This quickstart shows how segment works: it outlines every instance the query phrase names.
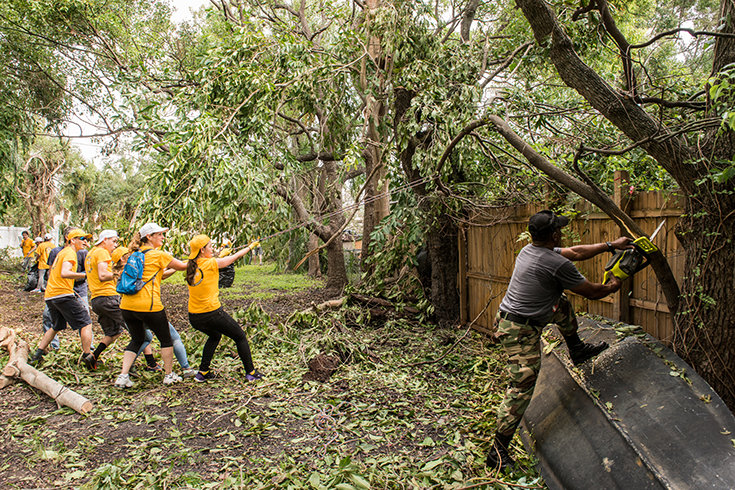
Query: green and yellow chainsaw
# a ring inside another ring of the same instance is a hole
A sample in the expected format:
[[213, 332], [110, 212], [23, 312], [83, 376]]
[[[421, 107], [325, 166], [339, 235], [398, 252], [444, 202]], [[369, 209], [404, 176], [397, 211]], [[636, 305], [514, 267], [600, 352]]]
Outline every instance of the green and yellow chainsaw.
[[617, 277], [622, 281], [649, 265], [648, 255], [658, 251], [658, 248], [652, 242], [664, 224], [665, 219], [658, 226], [650, 238], [643, 236], [632, 241], [633, 248], [629, 249], [615, 251], [605, 267], [605, 272], [603, 278], [603, 284], [607, 282], [611, 275]]

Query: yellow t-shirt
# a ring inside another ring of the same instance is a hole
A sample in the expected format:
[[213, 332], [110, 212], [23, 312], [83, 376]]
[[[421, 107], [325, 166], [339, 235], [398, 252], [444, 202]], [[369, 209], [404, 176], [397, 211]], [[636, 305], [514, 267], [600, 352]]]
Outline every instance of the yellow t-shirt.
[[50, 249], [53, 248], [53, 244], [49, 241], [45, 241], [38, 245], [36, 250], [36, 254], [39, 258], [38, 264], [38, 268], [42, 270], [49, 269], [51, 265], [47, 263]]
[[74, 294], [74, 278], [61, 278], [62, 263], [69, 262], [72, 264], [71, 271], [76, 273], [78, 264], [76, 251], [70, 246], [65, 246], [58, 254], [50, 271], [45, 293], [44, 298], [48, 299], [56, 297]]
[[85, 271], [87, 275], [87, 279], [90, 299], [106, 296], [117, 296], [115, 280], [105, 281], [99, 281], [98, 264], [107, 262], [107, 269], [111, 274], [112, 270], [112, 259], [109, 251], [102, 247], [95, 247], [90, 250], [85, 261]]
[[29, 253], [32, 249], [34, 245], [34, 241], [29, 238], [25, 238], [22, 242], [21, 246], [23, 254], [24, 257], [28, 256]]
[[[163, 310], [164, 307], [161, 301], [161, 283], [163, 271], [166, 267], [174, 259], [172, 255], [159, 249], [154, 249], [150, 246], [144, 246], [139, 249], [142, 251], [151, 250], [145, 254], [142, 281], [147, 282], [143, 288], [137, 293], [132, 295], [125, 294], [121, 295], [120, 308], [132, 311], [145, 312], [157, 312]], [[150, 280], [155, 275], [155, 279]]]
[[218, 284], [219, 278], [219, 269], [215, 258], [201, 258], [197, 260], [198, 269], [194, 277], [194, 286], [188, 285], [189, 295], [188, 309], [189, 313], [205, 313], [213, 311], [221, 307], [219, 299], [219, 288]]

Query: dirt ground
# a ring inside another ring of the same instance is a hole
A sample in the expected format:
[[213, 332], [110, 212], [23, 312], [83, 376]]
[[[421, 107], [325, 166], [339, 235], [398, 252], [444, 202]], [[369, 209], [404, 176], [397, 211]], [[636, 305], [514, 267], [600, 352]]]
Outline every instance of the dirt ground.
[[[196, 390], [176, 389], [173, 401], [170, 390], [160, 387], [148, 391], [143, 398], [122, 400], [118, 407], [95, 407], [95, 413], [104, 412], [103, 419], [116, 422], [110, 425], [91, 422], [94, 417], [84, 418], [67, 410], [58, 410], [54, 400], [20, 382], [3, 389], [0, 405], [5, 420], [22, 419], [28, 422], [3, 433], [2, 452], [6, 456], [0, 466], [2, 476], [0, 480], [9, 485], [23, 487], [63, 486], [72, 482], [64, 478], [74, 466], [58, 464], [74, 458], [76, 450], [65, 456], [63, 449], [84, 447], [87, 452], [85, 466], [98, 467], [128, 454], [138, 441], [152, 440], [151, 432], [173, 431], [195, 435], [186, 439], [187, 452], [205, 455], [213, 450], [237, 457], [248, 451], [247, 443], [232, 444], [232, 401], [247, 395], [250, 409], [256, 418], [267, 411], [270, 399], [267, 382], [258, 386], [258, 396], [253, 391], [233, 392], [223, 398], [220, 385], [204, 384]], [[42, 294], [22, 291], [6, 277], [0, 281], [0, 326], [12, 328], [34, 348], [41, 336], [43, 301]], [[259, 300], [260, 307], [275, 320], [281, 321], [294, 312], [325, 301], [332, 295], [322, 289], [310, 289], [302, 292], [277, 296], [271, 300]], [[186, 307], [187, 293], [184, 285], [165, 285], [163, 297], [168, 317], [183, 337], [189, 328]], [[103, 377], [112, 379], [120, 366], [106, 366], [91, 375], [81, 370], [73, 375], [80, 386], [85, 386], [83, 376], [93, 376], [98, 382]], [[20, 433], [26, 425], [46, 427], [49, 439], [35, 436], [29, 440]], [[280, 430], [284, 436], [297, 434], [302, 421], [284, 421]], [[229, 311], [247, 308], [253, 300], [225, 300], [222, 305]], [[60, 334], [62, 348], [77, 344], [76, 337], [67, 329]], [[282, 452], [280, 447], [260, 444], [257, 450], [261, 457]], [[144, 420], [128, 419], [124, 409], [144, 410]], [[323, 381], [329, 377], [318, 370], [309, 376]], [[95, 320], [94, 325], [95, 339], [99, 339], [103, 333]], [[209, 417], [207, 413], [217, 413], [222, 410], [218, 417]], [[218, 473], [220, 465], [219, 461], [212, 470]], [[32, 459], [40, 457], [40, 462], [31, 463]], [[54, 369], [42, 369], [47, 373]], [[81, 393], [86, 390], [74, 388]]]
[[[220, 379], [210, 383], [195, 383], [190, 379], [170, 388], [160, 384], [161, 374], [141, 372], [134, 388], [120, 391], [112, 387], [126, 339], [104, 353], [110, 359], [94, 372], [86, 372], [79, 363], [78, 339], [69, 329], [60, 333], [62, 349], [47, 355], [40, 370], [96, 403], [92, 414], [83, 417], [67, 408], [59, 409], [52, 399], [20, 381], [2, 390], [0, 402], [4, 422], [0, 427], [0, 483], [4, 488], [101, 486], [201, 488], [219, 482], [226, 486], [250, 487], [250, 483], [276, 488], [292, 480], [329, 487], [340, 482], [361, 482], [357, 468], [343, 454], [360, 459], [362, 471], [372, 472], [371, 479], [389, 487], [438, 458], [450, 458], [451, 464], [432, 463], [431, 475], [446, 466], [444, 479], [469, 482], [479, 463], [472, 463], [478, 440], [469, 440], [461, 435], [469, 425], [478, 423], [474, 414], [483, 401], [467, 395], [452, 385], [465, 374], [448, 363], [407, 377], [408, 373], [364, 374], [357, 372], [329, 379], [343, 361], [338, 355], [322, 353], [297, 337], [285, 335], [283, 342], [271, 342], [253, 356], [267, 357], [266, 378], [256, 383], [244, 383], [232, 342], [224, 338], [214, 358], [221, 368]], [[42, 295], [24, 292], [6, 275], [0, 277], [0, 326], [11, 327], [34, 348], [41, 335]], [[257, 302], [270, 317], [275, 332], [289, 315], [329, 299], [332, 295], [320, 288], [293, 293], [278, 292], [273, 298]], [[390, 355], [406, 356], [411, 340], [394, 338], [379, 330], [354, 331], [341, 324], [326, 325], [361, 348], [368, 344], [371, 358], [378, 359]], [[169, 318], [185, 340], [194, 368], [202, 346], [193, 342], [197, 333], [188, 324], [185, 285], [165, 285], [163, 299]], [[253, 300], [222, 299], [226, 311], [246, 310]], [[95, 322], [95, 340], [102, 334]], [[302, 360], [295, 365], [290, 355]], [[250, 342], [259, 346], [260, 336]], [[421, 330], [410, 334], [425, 336]]]

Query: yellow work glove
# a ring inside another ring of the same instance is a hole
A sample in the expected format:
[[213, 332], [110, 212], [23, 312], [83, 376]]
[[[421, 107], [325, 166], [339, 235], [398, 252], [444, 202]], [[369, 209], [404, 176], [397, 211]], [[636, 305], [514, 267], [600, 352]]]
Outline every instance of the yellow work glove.
[[248, 246], [249, 249], [252, 250], [257, 247], [260, 246], [260, 242], [256, 240], [256, 241], [251, 242]]

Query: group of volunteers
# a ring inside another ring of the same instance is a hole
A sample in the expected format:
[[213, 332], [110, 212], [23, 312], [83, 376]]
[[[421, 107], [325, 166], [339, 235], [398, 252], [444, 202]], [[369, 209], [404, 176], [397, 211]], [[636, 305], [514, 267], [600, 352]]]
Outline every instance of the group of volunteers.
[[[57, 332], [69, 327], [79, 332], [82, 350], [82, 361], [88, 369], [94, 370], [106, 348], [113, 344], [126, 329], [131, 338], [124, 351], [122, 368], [114, 384], [121, 389], [134, 386], [131, 376], [135, 360], [142, 351], [146, 359], [146, 370], [164, 372], [163, 384], [169, 385], [183, 380], [173, 369], [173, 357], [177, 358], [185, 377], [193, 377], [195, 381], [203, 382], [217, 377], [210, 367], [216, 349], [223, 335], [233, 339], [243, 366], [245, 381], [254, 381], [263, 377], [254, 366], [247, 337], [240, 325], [224, 311], [219, 300], [219, 269], [227, 267], [261, 245], [257, 240], [235, 253], [215, 258], [212, 241], [205, 235], [196, 235], [189, 243], [190, 253], [187, 261], [179, 260], [162, 249], [168, 229], [148, 222], [137, 231], [128, 247], [118, 245], [120, 238], [115, 230], [102, 230], [88, 252], [93, 236], [78, 228], [65, 229], [63, 244], [50, 253], [46, 249], [53, 247], [52, 236], [47, 234], [50, 246], [40, 247], [38, 290], [44, 291], [44, 334], [29, 362], [36, 364], [41, 361], [49, 346], [58, 348]], [[178, 333], [168, 319], [161, 298], [161, 282], [177, 271], [185, 271], [189, 292], [188, 309], [191, 326], [207, 335], [198, 371], [190, 368], [185, 349]], [[104, 335], [92, 351], [93, 332], [89, 307], [97, 316]], [[149, 345], [154, 334], [159, 341], [163, 368], [158, 367]], [[25, 232], [21, 246], [26, 256], [39, 248], [45, 240], [34, 246]], [[41, 274], [41, 256], [47, 272]]]
[[[85, 261], [86, 268], [78, 269], [79, 255], [91, 237], [80, 229], [73, 229], [66, 235], [66, 245], [54, 259], [45, 259], [44, 267], [50, 267], [47, 284], [43, 282], [51, 327], [44, 335], [33, 358], [39, 360], [57, 332], [69, 325], [80, 332], [85, 364], [91, 369], [95, 368], [101, 354], [127, 326], [131, 339], [125, 350], [122, 369], [114, 385], [131, 388], [130, 370], [149, 337], [145, 335], [150, 329], [160, 341], [165, 385], [182, 380], [172, 369], [172, 358], [176, 351], [172, 334], [176, 330], [169, 324], [161, 297], [161, 281], [176, 271], [185, 271], [189, 292], [188, 312], [191, 326], [207, 335], [196, 380], [205, 381], [215, 376], [210, 369], [211, 360], [223, 334], [233, 339], [244, 366], [247, 381], [256, 380], [263, 376], [253, 366], [248, 340], [240, 325], [223, 310], [219, 300], [219, 269], [227, 268], [250, 251], [260, 248], [257, 240], [236, 253], [215, 257], [212, 242], [206, 235], [196, 235], [189, 243], [190, 252], [187, 261], [181, 261], [161, 249], [168, 229], [149, 222], [135, 236], [129, 248], [117, 247], [118, 237], [116, 231], [106, 230], [100, 233]], [[544, 209], [530, 217], [528, 227], [532, 241], [518, 253], [508, 288], [496, 314], [496, 338], [507, 355], [506, 370], [509, 382], [504, 398], [497, 410], [493, 444], [486, 456], [487, 467], [508, 468], [515, 464], [508, 447], [531, 400], [541, 366], [540, 338], [543, 330], [548, 323], [557, 324], [568, 348], [572, 363], [580, 365], [604, 351], [609, 345], [604, 342], [586, 342], [579, 338], [577, 317], [564, 291], [569, 290], [588, 299], [599, 299], [620, 290], [621, 280], [613, 276], [605, 284], [588, 281], [572, 262], [586, 260], [604, 253], [633, 248], [630, 238], [621, 237], [609, 242], [562, 247], [562, 229], [569, 224], [569, 218]], [[91, 353], [92, 329], [89, 311], [74, 289], [74, 281], [85, 277], [88, 282], [92, 309], [97, 314], [105, 336]], [[143, 260], [137, 290], [120, 297], [117, 293], [125, 283], [128, 267]], [[114, 267], [124, 268], [116, 289]]]

